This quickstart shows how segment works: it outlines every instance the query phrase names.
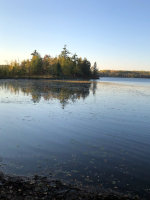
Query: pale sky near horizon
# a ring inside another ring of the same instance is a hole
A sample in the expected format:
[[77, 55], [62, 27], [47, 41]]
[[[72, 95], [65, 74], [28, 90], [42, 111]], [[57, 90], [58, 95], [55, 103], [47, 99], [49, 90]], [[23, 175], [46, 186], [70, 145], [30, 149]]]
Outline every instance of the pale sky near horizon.
[[36, 48], [42, 56], [49, 54], [53, 56], [58, 55], [61, 51], [64, 45], [67, 44], [68, 48], [72, 53], [77, 53], [80, 57], [85, 57], [93, 63], [95, 60], [98, 64], [99, 69], [112, 69], [135, 70], [150, 70], [150, 0], [0, 0], [0, 64], [5, 64], [10, 61], [16, 59], [21, 61], [23, 59], [30, 58], [30, 55]]

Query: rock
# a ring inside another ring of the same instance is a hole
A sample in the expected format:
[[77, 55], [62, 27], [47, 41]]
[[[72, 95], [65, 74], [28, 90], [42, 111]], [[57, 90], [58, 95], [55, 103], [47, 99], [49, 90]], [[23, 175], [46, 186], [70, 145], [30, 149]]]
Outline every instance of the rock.
[[125, 195], [113, 192], [105, 192], [101, 193], [95, 192], [91, 192], [86, 189], [80, 189], [71, 185], [67, 185], [58, 180], [51, 180], [46, 177], [41, 177], [37, 175], [32, 178], [21, 177], [7, 176], [2, 173], [0, 173], [0, 200], [53, 200], [137, 200], [142, 198], [135, 197], [130, 195]]

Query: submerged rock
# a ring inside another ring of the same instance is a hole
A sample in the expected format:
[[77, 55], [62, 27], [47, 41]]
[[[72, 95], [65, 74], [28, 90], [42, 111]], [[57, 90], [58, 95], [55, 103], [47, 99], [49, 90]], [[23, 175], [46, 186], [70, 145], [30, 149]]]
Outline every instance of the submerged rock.
[[118, 194], [120, 193], [106, 192], [100, 192], [102, 193], [88, 191], [85, 189], [81, 189], [77, 187], [74, 187], [70, 185], [63, 184], [61, 181], [57, 180], [51, 180], [46, 177], [35, 176], [31, 178], [23, 177], [17, 177], [5, 175], [2, 173], [0, 173], [0, 200], [138, 200], [139, 198], [128, 195]]

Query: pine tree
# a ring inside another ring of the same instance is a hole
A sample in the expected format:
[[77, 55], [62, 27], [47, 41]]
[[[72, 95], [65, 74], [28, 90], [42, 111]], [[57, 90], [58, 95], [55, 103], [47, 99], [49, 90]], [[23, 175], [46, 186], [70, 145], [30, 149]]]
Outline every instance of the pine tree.
[[92, 66], [92, 74], [93, 78], [97, 78], [98, 77], [98, 73], [97, 64], [95, 61], [93, 68]]

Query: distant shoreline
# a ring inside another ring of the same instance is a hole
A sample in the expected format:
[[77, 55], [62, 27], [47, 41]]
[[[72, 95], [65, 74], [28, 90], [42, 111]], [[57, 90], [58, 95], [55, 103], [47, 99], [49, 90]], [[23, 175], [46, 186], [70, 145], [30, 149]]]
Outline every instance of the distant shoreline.
[[99, 78], [132, 78], [139, 79], [137, 78], [146, 79], [150, 79], [150, 77], [139, 77], [141, 76], [137, 77], [130, 77], [116, 76], [102, 76]]
[[99, 72], [99, 76], [102, 77], [112, 77], [117, 78], [115, 77], [122, 78], [150, 78], [150, 71], [133, 71], [117, 70], [100, 70]]

